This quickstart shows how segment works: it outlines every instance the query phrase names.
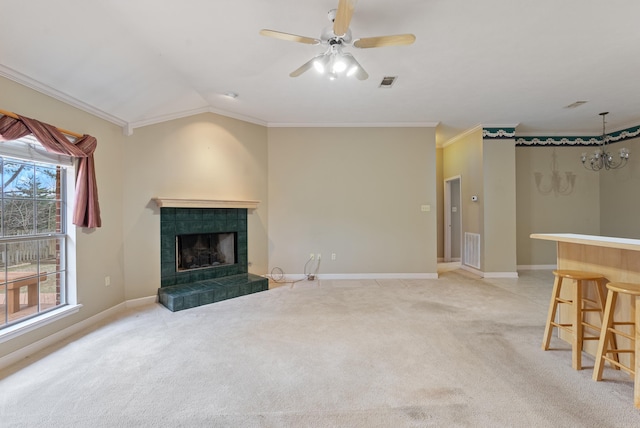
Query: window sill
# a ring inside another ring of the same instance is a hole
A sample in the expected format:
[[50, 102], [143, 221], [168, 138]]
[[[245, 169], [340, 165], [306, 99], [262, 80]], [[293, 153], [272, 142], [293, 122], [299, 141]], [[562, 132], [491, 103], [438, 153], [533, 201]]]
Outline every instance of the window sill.
[[10, 340], [49, 324], [76, 313], [82, 308], [82, 304], [76, 305], [66, 305], [62, 307], [33, 318], [24, 321], [4, 329], [0, 330], [0, 343], [2, 343]]

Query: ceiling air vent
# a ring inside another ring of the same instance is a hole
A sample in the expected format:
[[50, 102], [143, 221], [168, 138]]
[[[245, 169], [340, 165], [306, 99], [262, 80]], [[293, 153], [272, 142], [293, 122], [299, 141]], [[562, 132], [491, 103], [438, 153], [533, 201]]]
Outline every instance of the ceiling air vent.
[[379, 87], [384, 88], [391, 88], [394, 83], [397, 77], [398, 76], [384, 76], [382, 80], [379, 86]]
[[576, 108], [588, 102], [586, 101], [577, 101], [573, 103], [566, 106], [564, 107], [569, 109]]

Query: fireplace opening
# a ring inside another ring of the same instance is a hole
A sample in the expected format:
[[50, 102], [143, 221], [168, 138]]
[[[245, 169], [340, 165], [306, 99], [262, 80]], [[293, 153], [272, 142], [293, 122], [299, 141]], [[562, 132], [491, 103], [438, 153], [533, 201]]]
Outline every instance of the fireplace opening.
[[218, 266], [229, 265], [235, 264], [237, 259], [236, 250], [237, 232], [226, 232], [223, 233], [189, 234], [176, 236], [176, 270], [180, 272], [189, 270], [210, 268]]

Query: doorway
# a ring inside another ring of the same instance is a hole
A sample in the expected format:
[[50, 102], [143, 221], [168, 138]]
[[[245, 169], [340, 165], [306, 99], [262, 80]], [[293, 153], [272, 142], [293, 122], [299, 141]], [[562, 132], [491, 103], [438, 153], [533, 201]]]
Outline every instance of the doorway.
[[444, 245], [444, 262], [453, 262], [461, 260], [462, 226], [461, 205], [461, 177], [457, 176], [451, 178], [445, 179], [444, 184], [445, 187], [444, 192], [444, 232], [445, 236]]

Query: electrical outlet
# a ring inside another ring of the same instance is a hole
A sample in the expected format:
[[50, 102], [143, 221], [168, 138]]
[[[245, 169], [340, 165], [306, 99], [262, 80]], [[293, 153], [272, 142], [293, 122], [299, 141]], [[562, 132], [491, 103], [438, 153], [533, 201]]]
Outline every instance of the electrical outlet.
[[331, 256], [331, 260], [334, 261], [336, 260], [336, 253], [332, 253]]
[[310, 260], [314, 260], [315, 256], [315, 255], [314, 253], [310, 253]]
[[105, 280], [105, 286], [110, 286], [111, 282], [110, 276], [105, 276], [104, 282]]

